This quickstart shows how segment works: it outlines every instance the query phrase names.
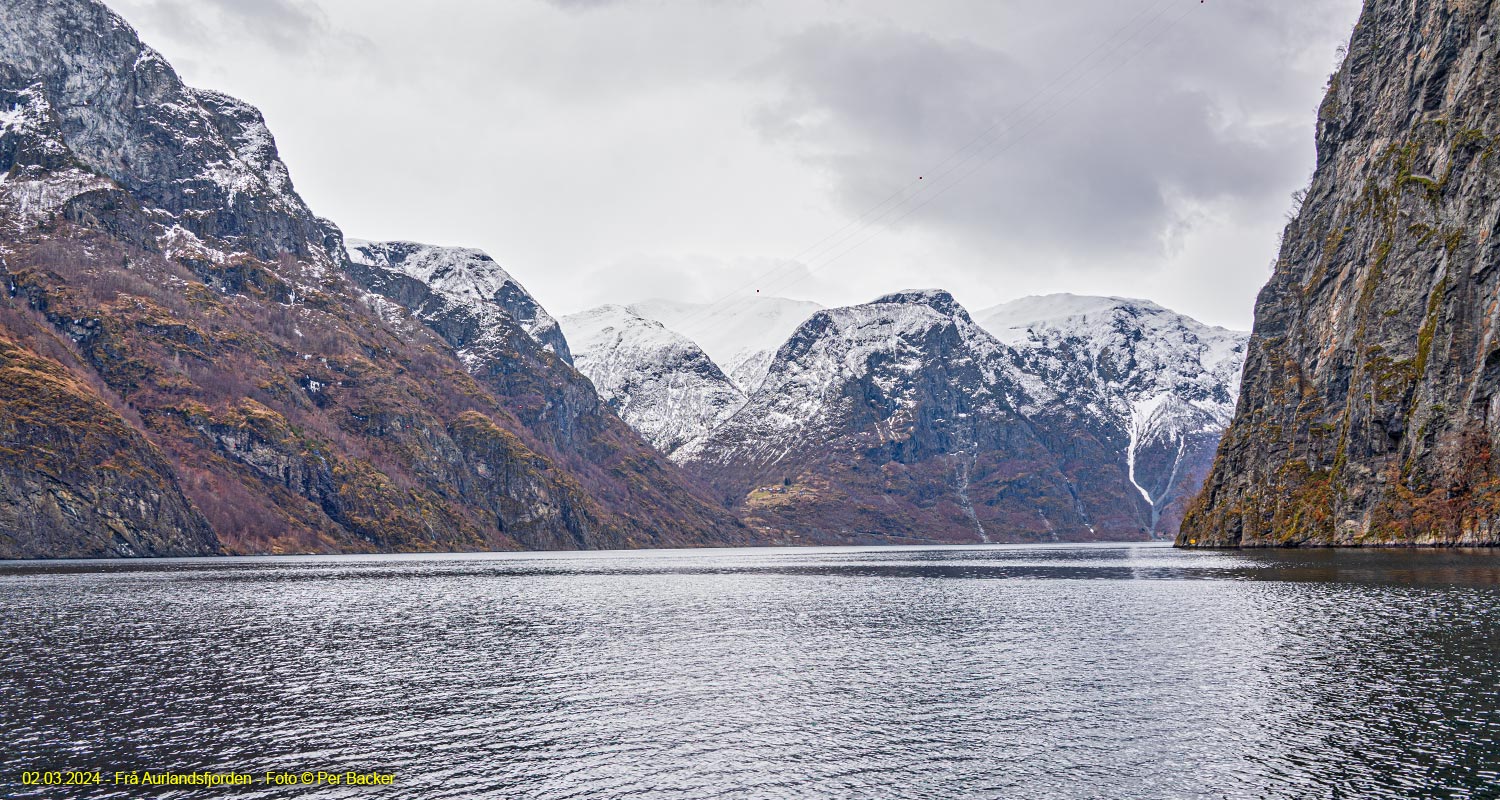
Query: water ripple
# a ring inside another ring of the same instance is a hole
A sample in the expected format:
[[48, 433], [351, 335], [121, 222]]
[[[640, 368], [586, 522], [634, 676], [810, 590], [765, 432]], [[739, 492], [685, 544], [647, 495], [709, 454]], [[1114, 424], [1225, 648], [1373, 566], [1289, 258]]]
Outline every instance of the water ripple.
[[112, 785], [83, 793], [19, 785], [23, 769], [394, 771], [396, 788], [263, 786], [231, 791], [151, 790], [149, 797], [340, 798], [893, 798], [1500, 798], [1500, 555], [1490, 552], [1185, 553], [1151, 546], [1051, 546], [243, 559], [0, 563], [0, 709], [0, 792], [10, 797], [138, 796]]

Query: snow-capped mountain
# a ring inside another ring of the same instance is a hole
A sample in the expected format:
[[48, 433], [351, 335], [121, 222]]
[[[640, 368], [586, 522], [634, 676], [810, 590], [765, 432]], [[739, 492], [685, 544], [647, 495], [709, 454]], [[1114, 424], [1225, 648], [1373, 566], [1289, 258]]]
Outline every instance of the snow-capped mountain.
[[483, 251], [469, 248], [436, 246], [403, 241], [381, 242], [346, 239], [347, 254], [354, 264], [409, 278], [448, 303], [469, 308], [475, 329], [472, 335], [463, 338], [475, 342], [496, 331], [496, 316], [507, 317], [544, 347], [566, 360], [571, 360], [570, 350], [559, 324], [520, 283]]
[[591, 380], [603, 399], [632, 427], [661, 452], [671, 453], [684, 443], [702, 435], [744, 403], [745, 395], [695, 342], [619, 305], [607, 305], [562, 317], [561, 324], [573, 353], [575, 367]]
[[8, 364], [0, 395], [0, 557], [632, 547], [744, 542], [745, 529], [606, 407], [590, 382], [568, 364], [566, 344], [557, 325], [513, 279], [481, 253], [416, 245], [346, 243], [336, 225], [316, 217], [297, 194], [270, 132], [256, 108], [221, 93], [192, 88], [118, 16], [97, 0], [8, 0], [0, 5], [0, 361]]
[[[593, 330], [609, 329], [588, 345], [602, 360], [583, 366], [625, 418], [655, 442], [661, 431], [701, 430], [695, 438], [669, 445], [673, 459], [715, 486], [753, 525], [836, 541], [829, 526], [847, 531], [842, 540], [875, 541], [887, 536], [951, 540], [1164, 537], [1174, 534], [1185, 503], [1199, 488], [1233, 404], [1247, 335], [1203, 324], [1144, 300], [1064, 295], [1025, 298], [986, 310], [972, 319], [946, 291], [926, 290], [892, 294], [868, 304], [816, 312], [773, 350], [750, 310], [719, 326], [711, 313], [661, 301], [588, 313]], [[645, 322], [634, 308], [694, 321], [720, 352], [739, 354], [759, 348], [765, 367], [743, 384], [740, 401], [697, 360], [675, 377], [680, 352], [697, 353], [689, 338]], [[706, 385], [718, 392], [713, 407], [688, 405], [661, 387]], [[770, 298], [761, 308], [777, 321], [801, 310]], [[756, 333], [737, 351], [723, 330], [739, 325]]]
[[1061, 453], [1016, 408], [1030, 399], [1012, 373], [1011, 350], [980, 327], [946, 291], [926, 290], [891, 294], [864, 305], [820, 311], [807, 320], [777, 352], [764, 379], [743, 407], [712, 431], [678, 450], [673, 458], [720, 489], [754, 527], [786, 531], [810, 541], [999, 541], [1139, 537], [1141, 527], [1124, 477], [1099, 479], [1092, 466], [1108, 459], [1108, 447], [1086, 431], [1068, 432], [1066, 453]]
[[224, 94], [186, 86], [159, 52], [141, 43], [127, 24], [102, 4], [86, 0], [9, 0], [0, 16], [0, 123], [22, 154], [14, 163], [23, 168], [0, 186], [0, 204], [10, 205], [12, 219], [37, 221], [68, 203], [91, 194], [127, 195], [146, 208], [154, 226], [221, 243], [268, 260], [291, 253], [316, 274], [335, 266], [340, 259], [334, 227], [313, 215], [295, 191], [288, 170], [278, 156], [275, 142], [257, 108]]
[[1233, 415], [1248, 334], [1209, 326], [1145, 300], [1058, 294], [1023, 298], [979, 312], [976, 321], [1016, 351], [1013, 360], [1030, 399], [1020, 410], [1032, 419], [1057, 418], [1056, 425], [1104, 426], [1101, 436], [1122, 441], [1127, 477], [1151, 508], [1150, 530], [1157, 535], [1174, 534], [1185, 503], [1200, 487], [1221, 434]]
[[776, 351], [800, 325], [823, 306], [813, 302], [755, 294], [728, 299], [713, 303], [689, 303], [658, 299], [647, 300], [627, 306], [632, 313], [657, 321], [697, 343], [744, 392], [753, 391], [764, 376]]

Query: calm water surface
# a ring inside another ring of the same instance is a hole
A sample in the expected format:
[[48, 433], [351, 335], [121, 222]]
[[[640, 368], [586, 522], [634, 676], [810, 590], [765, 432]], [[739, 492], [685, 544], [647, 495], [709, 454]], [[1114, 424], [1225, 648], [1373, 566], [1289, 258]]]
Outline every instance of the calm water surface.
[[[1500, 554], [1481, 552], [1183, 553], [1159, 546], [984, 547], [980, 548], [746, 550], [687, 552], [0, 563], [0, 797], [496, 798], [1500, 798]], [[47, 790], [19, 785], [23, 769], [117, 770], [394, 770], [396, 788], [262, 786], [216, 790]]]

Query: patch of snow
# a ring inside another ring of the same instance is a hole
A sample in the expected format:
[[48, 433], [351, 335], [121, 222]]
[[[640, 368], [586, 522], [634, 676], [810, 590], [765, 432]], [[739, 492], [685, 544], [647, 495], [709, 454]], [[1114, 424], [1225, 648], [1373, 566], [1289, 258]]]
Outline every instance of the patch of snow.
[[479, 320], [493, 313], [504, 313], [543, 347], [571, 361], [570, 349], [558, 323], [513, 276], [480, 249], [439, 246], [403, 241], [376, 242], [346, 237], [345, 246], [349, 259], [355, 263], [383, 268], [411, 277], [451, 301], [470, 308]]
[[744, 404], [745, 396], [696, 343], [653, 320], [646, 319], [619, 305], [607, 305], [563, 317], [560, 321], [573, 353], [575, 367], [593, 382], [598, 392], [628, 424], [660, 451], [670, 453], [686, 442], [703, 434]]
[[91, 191], [113, 187], [114, 183], [91, 173], [76, 169], [70, 169], [62, 172], [50, 173], [39, 179], [12, 179], [0, 184], [0, 206], [4, 206], [12, 217], [24, 225], [37, 225], [49, 219], [69, 201], [78, 196]]

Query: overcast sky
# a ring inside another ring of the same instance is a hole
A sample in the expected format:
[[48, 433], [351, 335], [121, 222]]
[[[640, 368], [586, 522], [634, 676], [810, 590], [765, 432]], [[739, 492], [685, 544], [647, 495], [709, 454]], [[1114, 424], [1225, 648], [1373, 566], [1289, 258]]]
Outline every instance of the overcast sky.
[[303, 198], [351, 236], [483, 247], [556, 313], [653, 297], [714, 301], [738, 289], [846, 305], [899, 289], [941, 286], [973, 310], [1027, 294], [1058, 291], [1147, 297], [1212, 323], [1248, 329], [1255, 292], [1266, 281], [1292, 192], [1306, 183], [1313, 161], [1313, 122], [1325, 82], [1360, 10], [1356, 0], [628, 0], [109, 0], [193, 85], [227, 91], [262, 108]]

